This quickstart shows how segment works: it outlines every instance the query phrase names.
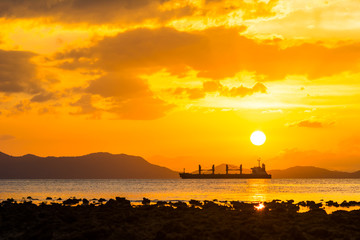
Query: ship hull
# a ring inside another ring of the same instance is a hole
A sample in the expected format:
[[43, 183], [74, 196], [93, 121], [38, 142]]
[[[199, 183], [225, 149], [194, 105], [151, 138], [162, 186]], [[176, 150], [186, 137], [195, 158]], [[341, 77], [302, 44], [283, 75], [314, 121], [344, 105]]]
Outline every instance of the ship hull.
[[182, 179], [271, 179], [271, 175], [269, 174], [197, 174], [185, 173], [181, 173], [179, 174]]

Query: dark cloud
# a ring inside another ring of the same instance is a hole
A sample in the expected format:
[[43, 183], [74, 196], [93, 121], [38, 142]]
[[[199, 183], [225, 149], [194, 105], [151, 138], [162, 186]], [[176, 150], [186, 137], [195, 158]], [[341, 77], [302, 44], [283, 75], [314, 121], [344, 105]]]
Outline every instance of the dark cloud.
[[50, 92], [44, 92], [46, 93], [41, 93], [36, 95], [31, 98], [31, 102], [45, 102], [51, 100], [55, 98], [55, 94]]
[[72, 23], [82, 23], [101, 24], [105, 23], [126, 24], [130, 24], [139, 23], [150, 19], [154, 22], [164, 23], [169, 20], [175, 19], [179, 19], [185, 16], [191, 16], [196, 13], [196, 17], [201, 17], [212, 20], [221, 15], [226, 15], [241, 8], [243, 14], [242, 19], [252, 19], [260, 17], [270, 17], [274, 15], [273, 9], [277, 4], [278, 0], [271, 0], [267, 2], [261, 1], [213, 1], [205, 1], [201, 7], [196, 6], [190, 1], [183, 1], [179, 7], [164, 9], [162, 4], [166, 4], [169, 0], [104, 0], [100, 1], [96, 0], [38, 0], [34, 1], [26, 0], [2, 0], [0, 3], [0, 17], [9, 18], [36, 18], [47, 17], [49, 21]]
[[0, 91], [6, 93], [17, 93], [21, 92], [33, 94], [39, 93], [42, 89], [39, 82], [36, 78], [36, 65], [30, 62], [30, 59], [35, 55], [33, 53], [22, 51], [10, 51], [0, 50]]
[[2, 0], [0, 3], [0, 16], [7, 18], [30, 18], [49, 17], [51, 20], [60, 22], [75, 23], [81, 22], [82, 23], [100, 24], [107, 23], [132, 23], [141, 22], [147, 19], [158, 19], [156, 18], [170, 19], [176, 16], [188, 15], [192, 13], [187, 6], [183, 8], [169, 11], [161, 11], [159, 8], [166, 0], [104, 0], [100, 1], [96, 0], [38, 0], [34, 1], [26, 0], [19, 0], [15, 1], [11, 0]]

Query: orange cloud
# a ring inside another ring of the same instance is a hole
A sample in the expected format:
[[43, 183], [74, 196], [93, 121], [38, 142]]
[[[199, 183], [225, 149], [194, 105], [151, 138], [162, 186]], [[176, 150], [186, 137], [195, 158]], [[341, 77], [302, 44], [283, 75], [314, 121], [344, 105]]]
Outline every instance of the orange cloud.
[[101, 112], [101, 110], [93, 106], [92, 97], [92, 95], [90, 94], [84, 94], [75, 102], [70, 104], [71, 106], [76, 107], [79, 109], [75, 112], [70, 113], [76, 115], [85, 114], [90, 114], [94, 116], [99, 114], [97, 113]]
[[15, 137], [11, 135], [8, 135], [4, 134], [6, 135], [0, 135], [0, 141], [6, 141], [15, 139]]
[[178, 97], [182, 97], [184, 95], [190, 99], [197, 99], [205, 97], [205, 91], [204, 93], [203, 89], [197, 88], [187, 88], [179, 87], [172, 91], [172, 90], [169, 91], [173, 94]]
[[261, 93], [266, 93], [267, 89], [265, 85], [261, 83], [257, 82], [252, 88], [248, 88], [243, 86], [231, 88], [230, 89], [223, 87], [221, 92], [219, 93], [224, 96], [229, 96], [234, 97], [239, 96], [243, 97], [249, 95], [251, 95], [258, 92]]
[[288, 124], [289, 127], [297, 127], [314, 128], [322, 128], [330, 126], [334, 124], [334, 122], [326, 123], [320, 121], [310, 120], [302, 120], [300, 121]]
[[148, 96], [143, 97], [132, 98], [125, 101], [117, 102], [115, 98], [114, 101], [113, 107], [108, 110], [109, 112], [117, 114], [121, 119], [140, 120], [151, 120], [163, 117], [170, 110], [174, 107], [174, 105], [168, 104], [162, 100]]
[[179, 87], [174, 90], [170, 89], [169, 91], [173, 94], [178, 97], [183, 97], [184, 95], [190, 99], [197, 99], [206, 97], [206, 92], [218, 92], [221, 96], [236, 97], [243, 97], [251, 95], [258, 92], [261, 93], [266, 93], [267, 89], [265, 85], [261, 83], [257, 83], [251, 88], [245, 87], [243, 86], [230, 88], [223, 86], [220, 82], [216, 81], [207, 81], [203, 83], [203, 88], [187, 88]]
[[[178, 69], [183, 70], [184, 66], [188, 66], [199, 72], [198, 76], [207, 78], [220, 79], [233, 76], [240, 71], [248, 71], [267, 76], [267, 80], [280, 80], [289, 75], [307, 75], [310, 79], [337, 74], [342, 72], [359, 70], [360, 50], [360, 45], [356, 43], [335, 48], [329, 48], [315, 44], [304, 44], [283, 49], [277, 45], [261, 43], [245, 37], [238, 34], [244, 29], [234, 28], [230, 29], [220, 28], [209, 29], [190, 33], [180, 32], [170, 28], [161, 28], [157, 29], [138, 29], [122, 33], [112, 37], [106, 37], [91, 48], [76, 49], [63, 53], [58, 53], [57, 58], [64, 61], [62, 68], [98, 67], [105, 70], [134, 69], [145, 71], [155, 71], [164, 68], [175, 74], [179, 74]], [[93, 63], [80, 61], [84, 58], [95, 59]]]
[[89, 86], [83, 91], [93, 94], [97, 94], [103, 97], [116, 97], [125, 99], [138, 96], [150, 95], [148, 87], [144, 81], [138, 78], [134, 77], [130, 75], [126, 77], [126, 74], [110, 72], [110, 73], [89, 82]]

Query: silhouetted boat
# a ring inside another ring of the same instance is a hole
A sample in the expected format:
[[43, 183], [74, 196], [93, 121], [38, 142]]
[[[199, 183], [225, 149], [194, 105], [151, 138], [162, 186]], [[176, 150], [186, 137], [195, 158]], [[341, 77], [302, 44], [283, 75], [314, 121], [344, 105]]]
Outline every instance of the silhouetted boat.
[[[201, 165], [199, 165], [199, 173], [179, 173], [180, 177], [184, 179], [270, 179], [272, 174], [268, 174], [265, 169], [265, 164], [262, 164], [261, 168], [260, 166], [260, 159], [258, 159], [259, 165], [252, 168], [251, 167], [252, 172], [248, 174], [246, 174], [242, 173], [242, 166], [241, 164], [239, 169], [229, 169], [228, 165], [226, 165], [226, 172], [225, 174], [215, 173], [215, 168], [213, 164], [212, 169], [204, 171], [213, 171], [210, 173], [202, 173]], [[229, 171], [239, 171], [239, 173], [237, 173], [229, 174]]]

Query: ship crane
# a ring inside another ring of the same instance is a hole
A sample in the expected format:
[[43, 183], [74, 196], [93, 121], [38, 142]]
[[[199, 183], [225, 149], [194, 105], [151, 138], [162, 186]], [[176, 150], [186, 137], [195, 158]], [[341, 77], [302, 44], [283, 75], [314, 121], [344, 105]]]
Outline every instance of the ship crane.
[[[268, 174], [265, 169], [265, 164], [263, 164], [260, 168], [260, 163], [261, 159], [260, 158], [256, 161], [258, 161], [258, 166], [251, 168], [252, 172], [250, 173], [243, 173], [242, 170], [242, 163], [239, 168], [235, 168], [229, 169], [229, 167], [226, 163], [226, 174], [220, 173], [215, 174], [215, 164], [214, 166], [213, 164], [211, 169], [202, 169], [200, 164], [199, 167], [199, 171], [197, 174], [193, 173], [187, 173], [186, 174], [185, 169], [183, 173], [179, 173], [180, 177], [184, 179], [255, 179], [271, 179], [271, 174]], [[213, 173], [211, 174], [203, 174], [201, 173], [205, 171], [210, 171]], [[240, 173], [229, 174], [229, 171], [239, 171]]]
[[242, 165], [241, 163], [240, 168], [235, 168], [229, 169], [228, 164], [226, 164], [226, 173], [227, 175], [229, 171], [239, 171], [240, 173], [241, 175], [242, 173]]
[[215, 174], [215, 164], [214, 166], [213, 164], [211, 169], [203, 169], [202, 170], [201, 165], [199, 165], [199, 175], [200, 175], [202, 171], [212, 171], [212, 174]]

